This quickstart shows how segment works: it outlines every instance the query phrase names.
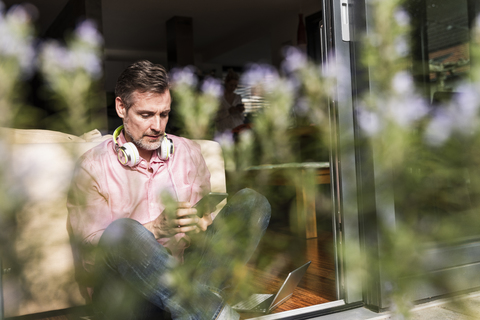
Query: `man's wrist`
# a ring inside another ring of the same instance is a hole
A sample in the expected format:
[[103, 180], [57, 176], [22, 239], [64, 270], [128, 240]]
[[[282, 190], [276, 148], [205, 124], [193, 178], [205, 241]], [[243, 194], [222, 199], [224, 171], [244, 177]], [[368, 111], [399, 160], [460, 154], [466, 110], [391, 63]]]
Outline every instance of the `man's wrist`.
[[161, 226], [154, 223], [152, 223], [153, 233], [155, 237], [155, 239], [158, 239], [162, 237], [162, 233], [161, 230], [162, 232]]
[[145, 224], [144, 223], [144, 227], [148, 230], [154, 235], [155, 239], [157, 239], [161, 238], [161, 234], [160, 229], [158, 225], [156, 225], [154, 221], [152, 221]]

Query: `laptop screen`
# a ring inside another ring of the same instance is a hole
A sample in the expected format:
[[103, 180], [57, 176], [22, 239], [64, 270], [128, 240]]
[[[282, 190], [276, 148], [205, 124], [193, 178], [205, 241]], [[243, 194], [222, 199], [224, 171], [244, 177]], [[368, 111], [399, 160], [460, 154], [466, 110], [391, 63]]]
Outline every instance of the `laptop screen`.
[[293, 293], [293, 292], [297, 286], [311, 263], [311, 260], [302, 266], [291, 272], [290, 272], [285, 281], [273, 300], [269, 308], [269, 311], [272, 310], [288, 299]]

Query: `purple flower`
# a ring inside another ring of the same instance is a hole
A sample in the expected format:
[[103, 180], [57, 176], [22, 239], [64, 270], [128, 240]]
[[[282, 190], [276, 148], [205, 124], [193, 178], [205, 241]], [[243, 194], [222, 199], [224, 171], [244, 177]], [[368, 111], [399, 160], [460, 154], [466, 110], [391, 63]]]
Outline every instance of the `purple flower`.
[[395, 38], [395, 40], [394, 44], [396, 53], [401, 57], [404, 57], [408, 55], [410, 50], [407, 38], [406, 37], [402, 35]]
[[400, 91], [399, 95], [393, 95], [386, 99], [377, 98], [375, 101], [376, 106], [374, 111], [368, 110], [362, 105], [359, 106], [357, 119], [359, 124], [362, 129], [369, 137], [380, 133], [380, 131], [387, 128], [385, 124], [390, 123], [394, 123], [403, 128], [407, 129], [415, 123], [426, 116], [429, 110], [427, 103], [423, 98], [410, 91], [409, 81], [401, 81], [409, 78], [402, 78], [407, 75], [399, 74], [396, 80], [392, 82], [399, 81], [402, 85], [395, 88]]
[[26, 74], [31, 73], [35, 54], [32, 43], [33, 41], [33, 31], [30, 25], [30, 16], [28, 10], [23, 6], [18, 5], [13, 7], [7, 12], [6, 16], [3, 16], [3, 11], [0, 15], [0, 56], [3, 56], [13, 58], [17, 60], [22, 70]]
[[223, 89], [224, 89], [220, 81], [217, 79], [210, 77], [208, 77], [203, 81], [201, 89], [205, 94], [212, 95], [216, 97], [219, 97], [223, 95]]
[[23, 25], [29, 23], [31, 19], [29, 12], [26, 9], [23, 5], [14, 5], [8, 10], [7, 15], [7, 20], [12, 19], [13, 22], [14, 20], [14, 23]]
[[350, 95], [351, 87], [351, 80], [349, 66], [350, 68], [348, 61], [344, 61], [341, 57], [337, 58], [336, 59], [334, 55], [330, 55], [322, 69], [322, 76], [326, 79], [325, 84], [327, 85], [326, 90], [329, 95], [333, 96], [337, 95], [341, 99]]
[[422, 98], [413, 94], [414, 95], [407, 96], [403, 99], [394, 96], [390, 100], [388, 104], [388, 108], [390, 109], [390, 114], [392, 118], [392, 121], [404, 128], [407, 128], [417, 121], [424, 117], [428, 112], [429, 110], [427, 106], [426, 101]]
[[335, 55], [331, 54], [330, 53], [323, 67], [322, 68], [322, 76], [326, 78], [336, 78], [337, 74], [337, 69], [335, 61]]
[[[404, 71], [400, 71], [393, 76], [392, 83], [392, 89], [395, 94], [391, 96], [387, 102], [388, 108], [393, 121], [403, 127], [406, 128], [425, 116], [429, 110], [427, 103], [423, 98], [416, 94], [413, 79], [410, 73]], [[382, 106], [378, 107], [382, 109]]]
[[230, 132], [223, 132], [221, 133], [217, 133], [214, 138], [214, 141], [218, 142], [222, 147], [223, 148], [228, 148], [233, 146], [234, 144], [234, 138], [232, 133]]
[[451, 133], [452, 129], [452, 123], [447, 113], [445, 112], [438, 112], [430, 122], [427, 127], [425, 134], [425, 141], [431, 145], [438, 146], [444, 143], [449, 137]]
[[358, 109], [357, 118], [360, 127], [368, 136], [372, 136], [378, 133], [381, 129], [382, 128], [380, 120], [378, 115], [375, 113], [371, 111], [367, 110], [363, 107], [360, 106]]
[[74, 72], [75, 70], [82, 69], [86, 71], [91, 77], [98, 79], [102, 73], [102, 68], [101, 61], [96, 52], [91, 49], [83, 47], [75, 47], [71, 50], [61, 45], [56, 41], [51, 40], [45, 43], [44, 43], [41, 49], [41, 61], [44, 69], [48, 72]]
[[459, 94], [455, 96], [449, 105], [444, 109], [451, 122], [451, 125], [454, 130], [463, 134], [469, 134], [478, 129], [478, 115], [480, 99], [480, 94], [473, 84], [463, 84], [457, 88]]
[[79, 50], [71, 52], [71, 57], [75, 62], [77, 68], [81, 68], [85, 70], [91, 77], [97, 79], [101, 76], [102, 72], [102, 66], [100, 58], [98, 57], [96, 53], [89, 50]]
[[103, 38], [101, 35], [98, 31], [94, 22], [90, 20], [85, 20], [78, 25], [75, 30], [75, 35], [82, 41], [87, 43], [91, 45], [91, 46], [98, 47], [103, 43]]
[[71, 56], [67, 49], [59, 44], [58, 42], [53, 40], [49, 40], [42, 45], [41, 50], [41, 55], [43, 67], [46, 70], [51, 70], [59, 68], [68, 71], [73, 71], [75, 68], [75, 59], [71, 59]]
[[463, 84], [456, 89], [460, 93], [454, 97], [452, 101], [448, 104], [443, 106], [437, 110], [427, 128], [425, 136], [427, 142], [433, 145], [440, 145], [448, 139], [452, 133], [456, 132], [465, 135], [471, 134], [478, 130], [479, 124], [478, 117], [480, 98], [480, 94], [472, 84]]
[[264, 87], [267, 91], [271, 91], [272, 89], [276, 88], [280, 81], [280, 78], [276, 69], [270, 65], [262, 64], [253, 64], [249, 66], [247, 71], [242, 75], [241, 82], [248, 86], [254, 87], [260, 85]]
[[288, 72], [293, 72], [306, 67], [307, 65], [308, 60], [306, 54], [297, 48], [295, 47], [286, 47], [284, 55], [285, 55], [285, 59], [282, 64], [283, 69], [287, 71]]
[[275, 92], [275, 94], [289, 94], [293, 93], [300, 83], [295, 77], [284, 78], [280, 77], [277, 69], [272, 66], [268, 65], [259, 64], [251, 65], [246, 73], [242, 77], [242, 82], [248, 86], [254, 87], [258, 86], [264, 89], [266, 93], [270, 93]]
[[176, 68], [171, 71], [171, 75], [172, 83], [175, 85], [186, 85], [190, 87], [194, 87], [197, 85], [198, 81], [196, 76], [194, 67], [190, 66], [186, 66], [188, 67], [180, 68]]
[[309, 102], [307, 98], [305, 97], [300, 97], [294, 107], [294, 111], [300, 116], [304, 116], [307, 115], [310, 109]]
[[[460, 116], [465, 117], [469, 119], [474, 119], [478, 116], [478, 112], [480, 100], [480, 93], [474, 85], [470, 84], [464, 84], [459, 86], [457, 90], [460, 93], [454, 97], [453, 102], [457, 107], [457, 111]], [[461, 126], [465, 127], [465, 123]]]
[[401, 95], [410, 94], [414, 91], [413, 79], [411, 75], [411, 74], [405, 71], [402, 71], [395, 74], [392, 80], [392, 84], [393, 90], [397, 93]]
[[410, 25], [410, 16], [406, 11], [402, 9], [399, 9], [394, 12], [394, 18], [398, 25], [402, 27], [405, 27]]

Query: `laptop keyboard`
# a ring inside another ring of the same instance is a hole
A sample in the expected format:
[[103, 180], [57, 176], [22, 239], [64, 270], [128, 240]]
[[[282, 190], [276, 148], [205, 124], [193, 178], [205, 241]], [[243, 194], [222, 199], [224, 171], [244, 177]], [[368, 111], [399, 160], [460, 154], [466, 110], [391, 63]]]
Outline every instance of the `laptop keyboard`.
[[274, 296], [271, 294], [253, 294], [247, 299], [238, 303], [231, 307], [234, 309], [243, 310], [252, 310], [260, 304], [272, 297]]

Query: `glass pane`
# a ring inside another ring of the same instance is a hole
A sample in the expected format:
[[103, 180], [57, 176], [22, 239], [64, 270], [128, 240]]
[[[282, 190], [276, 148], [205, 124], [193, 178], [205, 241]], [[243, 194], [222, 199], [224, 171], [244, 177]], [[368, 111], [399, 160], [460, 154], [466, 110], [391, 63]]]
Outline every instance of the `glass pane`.
[[[473, 19], [476, 15], [474, 1], [462, 0], [413, 0], [408, 2], [408, 7], [412, 17], [412, 34], [413, 72], [418, 88], [431, 103], [430, 115], [434, 117], [445, 112], [448, 108], [452, 109], [456, 107], [450, 104], [455, 96], [461, 95], [469, 81], [469, 72], [471, 68], [470, 51], [470, 33]], [[472, 154], [468, 147], [469, 143], [465, 139], [465, 144], [460, 147], [458, 142], [451, 145], [434, 146], [424, 143], [417, 151], [416, 159], [412, 159], [410, 168], [406, 168], [406, 180], [402, 182], [412, 186], [409, 196], [402, 194], [402, 201], [397, 201], [397, 219], [409, 221], [428, 237], [442, 241], [437, 233], [450, 223], [467, 219], [469, 212], [473, 207], [475, 199], [470, 183], [476, 169], [471, 167]], [[478, 232], [467, 228], [461, 237], [467, 238], [477, 236]], [[453, 121], [453, 114], [450, 113], [446, 120]], [[443, 130], [448, 130], [446, 122]]]
[[[232, 195], [242, 187], [249, 186], [259, 191], [268, 198], [272, 206], [272, 217], [270, 225], [261, 243], [257, 254], [248, 264], [252, 283], [257, 293], [275, 293], [290, 272], [311, 260], [311, 265], [291, 298], [273, 312], [279, 312], [337, 300], [332, 212], [329, 168], [329, 149], [323, 145], [317, 128], [297, 114], [293, 112], [287, 115], [289, 122], [284, 132], [276, 133], [293, 142], [295, 163], [286, 163], [281, 157], [271, 160], [277, 165], [292, 165], [293, 169], [288, 169], [288, 175], [293, 171], [295, 177], [303, 180], [303, 188], [295, 185], [291, 179], [285, 179], [286, 173], [279, 169], [262, 168], [252, 172], [255, 185], [235, 180], [242, 168], [241, 153], [231, 162], [226, 158], [227, 192]], [[280, 74], [283, 60], [283, 48], [287, 46], [297, 46], [303, 49], [311, 58], [319, 63], [324, 59], [321, 45], [322, 11], [322, 2], [318, 0], [305, 0], [301, 2], [290, 0], [280, 2], [244, 1], [216, 2], [210, 6], [205, 1], [200, 6], [195, 0], [182, 1], [182, 8], [196, 8], [179, 16], [191, 18], [191, 33], [193, 44], [185, 50], [193, 57], [193, 64], [200, 81], [210, 76], [223, 82], [233, 70], [238, 76], [238, 85], [234, 93], [240, 96], [245, 109], [242, 114], [246, 117], [241, 125], [236, 122], [235, 138], [238, 139], [238, 131], [252, 127], [255, 136], [254, 118], [266, 108], [264, 92], [245, 83], [242, 77], [250, 64], [267, 64]], [[183, 12], [174, 2], [162, 2], [157, 9], [162, 13], [155, 39], [151, 39], [151, 45], [161, 54], [135, 57], [153, 60], [170, 68], [185, 65], [169, 56], [169, 40], [164, 29], [165, 21]], [[109, 37], [119, 23], [104, 17], [106, 50], [107, 90], [112, 92], [115, 79], [131, 57], [117, 56], [122, 52], [108, 49], [110, 43], [119, 42], [119, 38]], [[174, 100], [168, 133], [182, 135], [183, 131], [182, 124], [178, 124]], [[313, 232], [307, 240], [305, 226], [299, 231], [298, 224], [304, 224], [306, 212], [311, 220], [309, 226]], [[326, 163], [326, 167], [306, 170], [301, 168], [303, 162]], [[273, 164], [264, 162], [259, 152], [251, 157], [252, 165]], [[272, 137], [256, 137], [255, 143], [261, 148], [260, 140], [267, 140]], [[276, 179], [256, 179], [272, 173]], [[103, 6], [103, 10], [113, 10], [113, 4]], [[111, 130], [117, 126], [112, 118]]]
[[[267, 197], [272, 206], [272, 216], [269, 227], [254, 256], [247, 264], [248, 270], [235, 270], [246, 282], [251, 293], [276, 293], [290, 272], [310, 261], [311, 265], [288, 301], [278, 307], [273, 313], [330, 302], [339, 299], [338, 279], [335, 252], [335, 232], [330, 172], [330, 151], [327, 143], [329, 113], [326, 109], [323, 123], [313, 121], [301, 108], [303, 101], [294, 95], [280, 116], [272, 112], [269, 125], [275, 126], [281, 117], [286, 125], [270, 135], [260, 135], [254, 120], [260, 114], [273, 109], [266, 101], [264, 92], [242, 80], [250, 64], [266, 64], [281, 79], [284, 48], [294, 46], [319, 64], [326, 60], [326, 51], [321, 45], [330, 41], [324, 37], [322, 0], [304, 0], [260, 1], [256, 0], [216, 1], [130, 1], [98, 0], [90, 2], [82, 9], [88, 18], [93, 11], [104, 38], [104, 82], [106, 94], [108, 125], [102, 133], [112, 133], [123, 121], [118, 118], [115, 106], [115, 86], [120, 73], [135, 61], [146, 60], [161, 64], [175, 75], [174, 70], [189, 66], [189, 75], [196, 79], [190, 89], [190, 107], [199, 104], [196, 94], [202, 90], [202, 81], [212, 78], [223, 86], [217, 105], [227, 105], [227, 117], [234, 113], [239, 117], [220, 130], [216, 124], [207, 128], [204, 135], [187, 135], [192, 139], [220, 139], [228, 132], [229, 144], [224, 145], [233, 149], [230, 157], [225, 156], [227, 192], [232, 195], [244, 187], [254, 188]], [[64, 35], [80, 14], [70, 0], [65, 7], [52, 4], [55, 10], [39, 1], [33, 1], [38, 3], [40, 17], [50, 16], [39, 31], [45, 38]], [[181, 103], [179, 96], [173, 96], [173, 102], [166, 134], [185, 136], [186, 122], [200, 127], [201, 112], [182, 115], [177, 108]], [[48, 111], [41, 123], [46, 126], [54, 122], [59, 111], [48, 108], [53, 104], [40, 93], [32, 99], [37, 106]], [[174, 178], [181, 177], [169, 163], [162, 162], [154, 175], [160, 176], [160, 171], [172, 180], [172, 188], [179, 199]], [[241, 148], [242, 132], [251, 132], [245, 139], [252, 138], [248, 154]], [[145, 125], [154, 115], [135, 114]], [[290, 152], [285, 157], [277, 150], [288, 143]], [[238, 77], [233, 79], [234, 90], [230, 90], [228, 76], [233, 73]], [[42, 79], [34, 79], [33, 88], [43, 87]], [[272, 151], [268, 161], [259, 156], [259, 149], [265, 155]], [[6, 0], [8, 7], [23, 2], [15, 0]], [[198, 178], [189, 172], [184, 180], [194, 180]], [[220, 110], [214, 110], [215, 122], [219, 122]], [[172, 237], [171, 243], [184, 243], [177, 237]], [[319, 104], [328, 99], [321, 97], [314, 101]], [[131, 213], [126, 209], [121, 213], [128, 217]], [[136, 145], [146, 151], [146, 147], [135, 141]], [[280, 143], [268, 144], [274, 140], [273, 134]], [[143, 171], [152, 173], [154, 166]], [[190, 280], [186, 275], [183, 279], [190, 285]], [[225, 248], [230, 249], [231, 243], [225, 243]], [[250, 160], [246, 167], [243, 158]], [[186, 189], [194, 184], [188, 181]], [[237, 180], [238, 175], [246, 180]]]

